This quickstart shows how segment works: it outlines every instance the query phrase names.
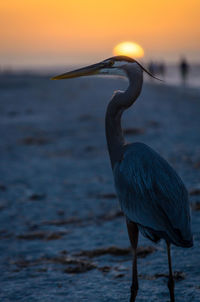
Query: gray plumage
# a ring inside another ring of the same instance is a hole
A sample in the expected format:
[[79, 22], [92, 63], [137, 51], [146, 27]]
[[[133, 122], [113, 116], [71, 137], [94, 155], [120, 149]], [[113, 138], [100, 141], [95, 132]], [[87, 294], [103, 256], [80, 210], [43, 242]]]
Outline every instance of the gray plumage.
[[183, 183], [180, 178], [170, 165], [154, 151], [146, 145], [141, 143], [133, 143], [124, 147], [123, 159], [115, 164], [113, 171], [116, 189], [122, 210], [129, 220], [137, 223], [140, 230], [143, 235], [156, 242], [162, 238], [178, 246], [187, 247], [192, 247], [192, 238], [190, 226], [190, 214], [187, 191]]

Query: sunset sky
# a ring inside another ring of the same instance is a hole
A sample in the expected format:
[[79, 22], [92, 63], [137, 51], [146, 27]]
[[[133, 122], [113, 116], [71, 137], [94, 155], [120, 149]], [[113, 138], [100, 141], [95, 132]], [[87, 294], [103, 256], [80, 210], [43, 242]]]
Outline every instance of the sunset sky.
[[113, 48], [119, 43], [125, 41], [134, 41], [143, 47], [145, 52], [144, 60], [155, 59], [163, 59], [167, 61], [177, 61], [181, 55], [185, 55], [190, 61], [200, 62], [200, 0], [128, 0], [121, 1], [97, 0], [78, 0], [74, 1], [64, 0], [0, 0], [0, 36], [1, 40], [0, 55], [0, 66], [5, 67], [52, 66], [58, 64], [68, 65], [90, 63], [112, 56]]

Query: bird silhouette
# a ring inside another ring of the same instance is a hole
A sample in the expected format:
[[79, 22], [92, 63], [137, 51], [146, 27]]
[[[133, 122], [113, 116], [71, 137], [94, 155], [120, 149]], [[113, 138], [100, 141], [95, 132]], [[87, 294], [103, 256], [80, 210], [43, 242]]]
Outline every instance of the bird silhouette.
[[102, 74], [120, 75], [124, 74], [128, 77], [129, 83], [128, 88], [124, 91], [116, 91], [113, 96], [107, 107], [105, 122], [107, 145], [111, 163], [117, 196], [122, 210], [126, 218], [128, 233], [133, 252], [132, 277], [131, 294], [130, 301], [134, 302], [136, 298], [138, 290], [137, 255], [137, 248], [139, 231], [146, 237], [152, 241], [157, 243], [161, 238], [166, 241], [168, 259], [169, 273], [168, 285], [171, 302], [175, 302], [174, 289], [174, 283], [171, 260], [170, 249], [171, 244], [182, 247], [193, 247], [193, 241], [190, 222], [190, 213], [188, 197], [188, 193], [181, 179], [172, 167], [156, 152], [148, 146], [142, 143], [137, 142], [128, 144], [125, 141], [121, 124], [121, 119], [123, 112], [134, 104], [141, 92], [143, 83], [143, 71], [154, 77], [153, 75], [134, 59], [124, 56], [116, 56], [105, 60], [99, 63], [59, 75], [51, 79], [66, 79], [84, 76]]

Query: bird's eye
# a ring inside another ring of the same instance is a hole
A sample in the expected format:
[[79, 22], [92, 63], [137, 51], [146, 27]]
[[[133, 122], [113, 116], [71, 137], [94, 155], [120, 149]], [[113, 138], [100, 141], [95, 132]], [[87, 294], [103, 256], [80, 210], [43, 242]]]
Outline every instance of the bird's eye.
[[108, 63], [110, 68], [111, 67], [114, 65], [114, 60], [110, 60]]
[[104, 62], [104, 68], [109, 68], [113, 66], [114, 64], [114, 60], [108, 60]]

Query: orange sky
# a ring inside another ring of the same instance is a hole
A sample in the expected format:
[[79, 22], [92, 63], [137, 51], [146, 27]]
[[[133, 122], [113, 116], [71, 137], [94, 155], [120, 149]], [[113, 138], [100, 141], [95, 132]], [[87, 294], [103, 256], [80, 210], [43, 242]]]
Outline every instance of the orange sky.
[[92, 62], [103, 59], [112, 55], [112, 49], [118, 43], [125, 40], [134, 41], [140, 44], [145, 50], [145, 59], [153, 58], [169, 60], [177, 60], [180, 55], [185, 55], [188, 59], [193, 60], [200, 61], [200, 0], [137, 0], [110, 1], [106, 0], [0, 0], [0, 36], [1, 40], [0, 55], [0, 66], [19, 66], [41, 65], [70, 64]]

